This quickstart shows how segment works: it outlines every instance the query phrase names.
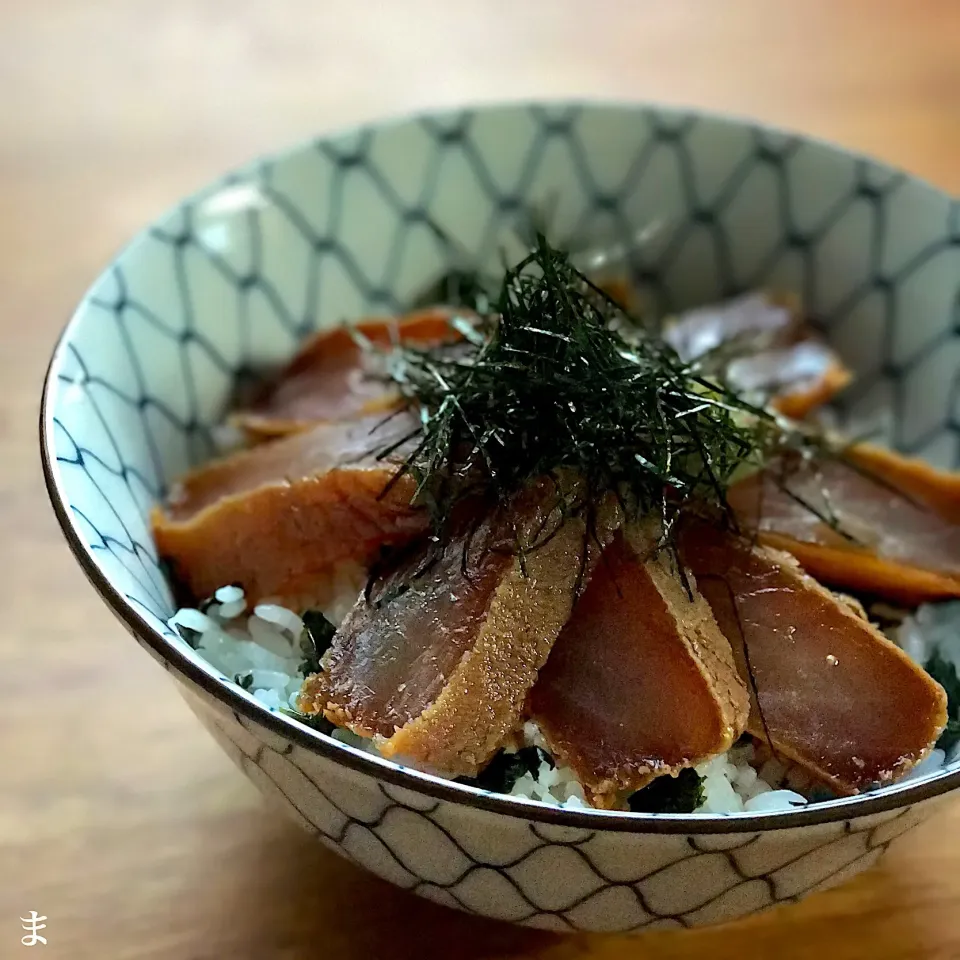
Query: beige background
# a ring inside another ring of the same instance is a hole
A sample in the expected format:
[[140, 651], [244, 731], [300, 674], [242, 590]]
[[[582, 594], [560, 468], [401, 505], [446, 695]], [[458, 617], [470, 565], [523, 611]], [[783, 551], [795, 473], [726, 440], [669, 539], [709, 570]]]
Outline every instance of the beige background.
[[163, 675], [111, 619], [70, 558], [45, 502], [37, 464], [35, 423], [42, 372], [57, 332], [88, 282], [116, 248], [150, 217], [227, 166], [329, 127], [422, 106], [531, 95], [599, 95], [695, 104], [753, 116], [867, 150], [960, 194], [960, 4], [951, 0], [627, 1], [521, 0], [390, 2], [295, 0], [0, 0], [0, 543], [0, 763], [0, 957], [24, 956], [18, 917], [33, 909], [48, 916], [46, 958], [337, 958], [529, 957], [775, 958], [960, 958], [960, 807], [925, 828], [862, 880], [798, 906], [724, 929], [630, 941], [613, 938], [559, 939], [462, 917], [392, 891], [311, 844], [269, 811], [198, 726]]

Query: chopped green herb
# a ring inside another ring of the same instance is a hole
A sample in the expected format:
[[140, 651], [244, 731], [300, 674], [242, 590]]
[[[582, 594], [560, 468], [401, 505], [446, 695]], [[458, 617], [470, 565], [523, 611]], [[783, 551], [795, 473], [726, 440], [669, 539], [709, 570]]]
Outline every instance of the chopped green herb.
[[529, 746], [512, 753], [502, 750], [498, 752], [476, 778], [464, 777], [457, 778], [457, 782], [495, 793], [509, 793], [520, 778], [526, 774], [536, 777], [542, 764], [546, 764], [552, 769], [555, 765], [553, 758], [539, 747]]
[[300, 666], [300, 672], [305, 675], [314, 674], [320, 671], [320, 661], [331, 645], [336, 631], [335, 625], [331, 622], [318, 610], [308, 610], [303, 614], [304, 634], [301, 643], [301, 647], [304, 658]]
[[336, 728], [334, 724], [328, 720], [321, 714], [304, 714], [299, 711], [287, 708], [281, 707], [280, 712], [292, 718], [317, 731], [328, 735], [332, 733]]
[[648, 785], [632, 794], [628, 800], [629, 809], [634, 812], [655, 813], [690, 813], [697, 809], [704, 801], [703, 779], [693, 768], [684, 768], [676, 777], [664, 776], [657, 778]]
[[237, 674], [234, 679], [236, 684], [240, 686], [243, 689], [249, 691], [251, 688], [253, 680], [253, 676], [251, 671], [246, 672], [241, 674]]
[[948, 722], [938, 741], [936, 746], [947, 752], [960, 741], [960, 677], [954, 664], [944, 659], [936, 649], [925, 665], [926, 672], [943, 687], [947, 697]]

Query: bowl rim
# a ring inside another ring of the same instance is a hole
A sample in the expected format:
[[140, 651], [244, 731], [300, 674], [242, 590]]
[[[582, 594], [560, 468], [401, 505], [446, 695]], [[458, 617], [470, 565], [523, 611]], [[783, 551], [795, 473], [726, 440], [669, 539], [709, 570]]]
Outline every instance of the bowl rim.
[[904, 809], [960, 788], [960, 768], [881, 788], [875, 792], [815, 803], [802, 808], [762, 813], [704, 814], [659, 814], [564, 808], [493, 793], [457, 783], [355, 749], [271, 709], [206, 670], [149, 623], [115, 587], [93, 559], [70, 516], [70, 512], [59, 487], [50, 413], [57, 390], [55, 373], [83, 303], [93, 287], [123, 253], [145, 235], [151, 226], [233, 177], [247, 174], [267, 159], [278, 160], [309, 149], [318, 142], [340, 138], [370, 128], [381, 129], [462, 112], [480, 113], [498, 110], [582, 108], [648, 112], [710, 120], [808, 143], [890, 172], [928, 188], [956, 203], [949, 192], [900, 168], [831, 141], [731, 113], [689, 106], [607, 98], [559, 98], [490, 100], [404, 112], [332, 129], [258, 156], [219, 175], [157, 214], [114, 254], [85, 292], [56, 339], [44, 377], [39, 414], [39, 440], [44, 483], [60, 529], [83, 573], [104, 602], [139, 643], [165, 666], [224, 705], [239, 720], [240, 715], [306, 750], [362, 774], [438, 799], [522, 820], [584, 830], [642, 834], [686, 834], [763, 833], [769, 831], [842, 822]]

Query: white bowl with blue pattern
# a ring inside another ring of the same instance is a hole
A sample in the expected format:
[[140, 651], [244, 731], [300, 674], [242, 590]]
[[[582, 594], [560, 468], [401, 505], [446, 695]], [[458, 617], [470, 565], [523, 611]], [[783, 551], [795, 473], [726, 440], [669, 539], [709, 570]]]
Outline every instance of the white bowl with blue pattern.
[[891, 841], [925, 819], [960, 781], [955, 768], [865, 796], [780, 813], [720, 816], [669, 816], [562, 810], [478, 792], [361, 753], [269, 710], [202, 660], [164, 625], [175, 606], [150, 537], [149, 511], [177, 476], [212, 452], [212, 433], [234, 383], [257, 367], [287, 358], [310, 331], [369, 313], [399, 310], [452, 263], [494, 264], [520, 210], [549, 206], [555, 235], [585, 247], [631, 246], [631, 271], [659, 312], [765, 285], [794, 290], [858, 377], [840, 412], [858, 417], [886, 410], [890, 444], [956, 466], [960, 432], [960, 203], [910, 176], [824, 144], [744, 122], [638, 106], [559, 103], [494, 107], [415, 117], [328, 136], [240, 169], [180, 204], [137, 237], [100, 276], [77, 309], [56, 348], [44, 392], [41, 428], [44, 466], [51, 497], [68, 542], [92, 583], [137, 640], [168, 670], [203, 723], [248, 776], [312, 835], [374, 873], [433, 900], [488, 916], [559, 930], [624, 930], [703, 924], [743, 916], [842, 881], [874, 863]]

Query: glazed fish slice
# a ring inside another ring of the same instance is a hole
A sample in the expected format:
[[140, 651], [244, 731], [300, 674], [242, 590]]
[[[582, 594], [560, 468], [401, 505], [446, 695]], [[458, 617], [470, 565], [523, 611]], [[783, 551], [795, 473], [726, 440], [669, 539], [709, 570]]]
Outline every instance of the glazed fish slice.
[[[330, 720], [365, 736], [377, 736], [382, 754], [406, 758], [449, 775], [476, 775], [517, 724], [528, 692], [569, 614], [583, 566], [586, 528], [582, 518], [564, 518], [547, 486], [538, 485], [532, 500], [485, 520], [474, 533], [463, 529], [424, 570], [428, 547], [403, 562], [361, 599], [338, 631], [322, 672], [306, 679], [299, 708], [309, 713], [324, 713]], [[518, 543], [529, 547], [521, 558], [515, 551]]]
[[769, 742], [774, 751], [799, 764], [839, 793], [852, 794], [898, 779], [930, 752], [947, 720], [944, 690], [892, 642], [844, 603], [803, 572], [791, 556], [758, 546], [705, 521], [690, 521], [681, 531], [680, 546], [682, 561], [690, 567], [719, 624], [729, 640], [754, 693], [748, 732]]
[[721, 348], [735, 342], [747, 342], [760, 345], [764, 348], [786, 344], [796, 339], [800, 333], [800, 324], [791, 305], [777, 302], [763, 293], [751, 293], [725, 302], [693, 308], [668, 321], [663, 333], [665, 341], [672, 346], [684, 361], [694, 361], [716, 352]]
[[366, 354], [358, 341], [366, 341], [381, 350], [397, 343], [425, 349], [462, 339], [452, 324], [455, 312], [446, 308], [438, 307], [409, 314], [399, 319], [373, 319], [361, 322], [349, 330], [343, 327], [322, 331], [312, 337], [249, 409], [236, 412], [231, 420], [255, 439], [281, 436], [311, 427], [320, 421], [334, 421], [388, 410], [399, 405], [399, 394], [384, 381], [381, 372], [374, 369], [376, 353]]
[[940, 470], [921, 460], [903, 456], [893, 451], [872, 444], [862, 443], [850, 448], [846, 453], [847, 457], [868, 473], [897, 488], [938, 515], [941, 519], [951, 524], [960, 524], [960, 472]]
[[166, 506], [153, 510], [152, 526], [159, 553], [169, 564], [186, 602], [201, 601], [227, 582], [242, 586], [250, 603], [272, 600], [294, 609], [328, 603], [342, 564], [369, 565], [384, 545], [403, 543], [424, 530], [428, 518], [410, 505], [416, 484], [405, 476], [383, 495], [398, 466], [378, 461], [372, 453], [402, 440], [417, 424], [406, 414], [384, 423], [382, 416], [324, 425], [214, 461], [187, 475], [175, 488]]
[[827, 402], [849, 383], [852, 377], [850, 373], [827, 346], [815, 340], [804, 340], [786, 347], [761, 351], [753, 355], [735, 360], [728, 365], [726, 377], [728, 384], [735, 390], [749, 396], [757, 394], [770, 400], [771, 405], [783, 415], [800, 421], [818, 407]]
[[756, 397], [758, 403], [768, 402], [785, 416], [800, 420], [830, 399], [850, 382], [851, 374], [828, 346], [813, 337], [799, 320], [797, 305], [780, 301], [763, 293], [753, 293], [719, 304], [695, 308], [682, 314], [667, 325], [663, 336], [685, 361], [701, 361], [735, 391]]
[[[827, 584], [912, 605], [926, 601], [960, 596], [960, 523], [951, 522], [948, 511], [952, 503], [951, 480], [928, 467], [924, 469], [889, 452], [869, 448], [853, 457], [861, 460], [861, 470], [839, 459], [807, 460], [785, 459], [733, 486], [727, 498], [743, 528], [756, 531], [763, 544], [792, 553], [812, 576]], [[948, 515], [943, 516], [921, 502], [924, 496]]]
[[611, 807], [655, 777], [670, 774], [729, 749], [744, 730], [749, 706], [746, 689], [736, 670], [729, 642], [719, 630], [707, 604], [698, 594], [688, 594], [667, 551], [655, 552], [655, 540], [631, 526], [606, 549], [530, 694], [529, 708], [554, 754], [573, 768], [595, 806]]

